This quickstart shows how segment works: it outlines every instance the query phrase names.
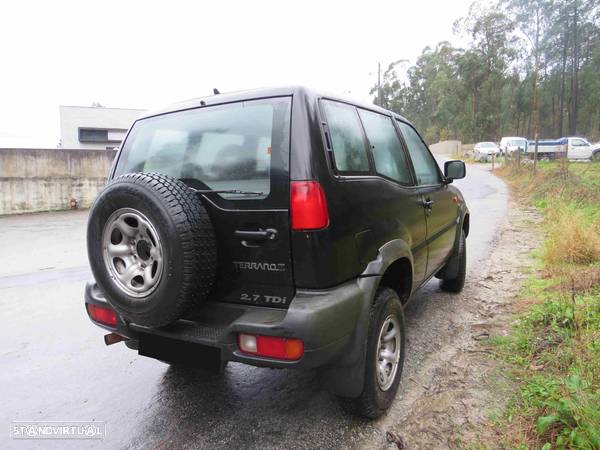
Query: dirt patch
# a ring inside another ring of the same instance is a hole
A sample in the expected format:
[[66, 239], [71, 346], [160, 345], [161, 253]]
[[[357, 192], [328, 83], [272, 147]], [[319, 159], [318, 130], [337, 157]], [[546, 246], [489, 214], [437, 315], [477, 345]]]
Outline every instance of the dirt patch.
[[[563, 279], [560, 283], [550, 286], [548, 289], [559, 292], [583, 292], [588, 291], [593, 288], [600, 285], [600, 267], [591, 266], [571, 266], [562, 273], [556, 271], [558, 276], [562, 277]], [[550, 277], [550, 274], [543, 273], [543, 276]]]
[[[440, 346], [415, 367], [408, 366], [405, 371], [398, 397], [389, 413], [375, 424], [380, 432], [374, 440], [363, 444], [363, 448], [462, 448], [478, 441], [497, 442], [490, 427], [485, 426], [490, 414], [502, 409], [510, 383], [502, 376], [498, 363], [493, 357], [493, 349], [488, 343], [491, 337], [508, 334], [512, 315], [516, 308], [514, 301], [530, 264], [530, 252], [540, 244], [539, 228], [542, 219], [537, 211], [510, 202], [507, 222], [501, 226], [499, 234], [484, 268], [468, 279], [465, 289], [460, 296], [445, 295], [435, 306], [440, 329], [433, 335]], [[408, 353], [408, 360], [416, 356]], [[427, 334], [431, 330], [421, 330]]]

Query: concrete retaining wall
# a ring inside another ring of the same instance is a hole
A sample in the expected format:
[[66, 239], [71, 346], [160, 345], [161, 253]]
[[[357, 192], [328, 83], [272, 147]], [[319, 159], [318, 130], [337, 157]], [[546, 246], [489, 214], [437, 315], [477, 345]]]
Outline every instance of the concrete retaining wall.
[[75, 199], [79, 207], [85, 208], [90, 206], [99, 191], [104, 185], [116, 152], [112, 150], [76, 150], [54, 149], [0, 149], [0, 215], [66, 209], [71, 208], [71, 199]]
[[473, 151], [475, 144], [462, 144], [462, 149], [463, 155], [465, 154]]
[[443, 155], [462, 155], [462, 146], [461, 141], [451, 140], [447, 140], [449, 141], [444, 141], [433, 144], [429, 146], [430, 149], [433, 153]]
[[445, 155], [452, 155], [460, 157], [464, 156], [473, 150], [475, 144], [465, 144], [460, 141], [454, 140], [449, 140], [447, 141], [443, 141], [430, 145], [429, 147], [432, 152], [436, 154]]

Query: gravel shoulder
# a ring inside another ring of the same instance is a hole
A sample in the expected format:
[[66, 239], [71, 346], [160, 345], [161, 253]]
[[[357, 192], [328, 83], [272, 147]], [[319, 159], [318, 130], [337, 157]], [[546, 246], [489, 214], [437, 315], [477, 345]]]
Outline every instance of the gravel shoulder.
[[[415, 329], [408, 323], [408, 358], [415, 353], [410, 351], [411, 341], [425, 339], [437, 343], [437, 349], [428, 353], [424, 361], [406, 366], [398, 396], [390, 412], [376, 424], [379, 431], [373, 439], [362, 443], [360, 448], [462, 448], [481, 441], [494, 442], [493, 430], [485, 426], [490, 414], [502, 408], [508, 381], [504, 378], [486, 343], [490, 337], [509, 333], [512, 314], [516, 307], [514, 301], [528, 267], [530, 252], [541, 243], [537, 232], [542, 217], [533, 209], [522, 207], [510, 201], [507, 218], [500, 227], [488, 258], [481, 262], [480, 270], [473, 270], [463, 293], [458, 296], [439, 294], [436, 303], [428, 305], [429, 324], [436, 324], [436, 329]], [[410, 311], [415, 305], [407, 307], [408, 317], [414, 316]]]

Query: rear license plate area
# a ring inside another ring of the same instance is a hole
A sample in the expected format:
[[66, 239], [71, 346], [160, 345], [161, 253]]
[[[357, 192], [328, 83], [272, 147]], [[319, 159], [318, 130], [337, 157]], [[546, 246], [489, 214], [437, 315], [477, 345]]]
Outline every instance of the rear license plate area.
[[221, 366], [221, 349], [187, 341], [180, 340], [158, 335], [145, 333], [140, 333], [138, 351], [139, 355], [150, 357], [170, 363], [176, 363], [191, 367], [206, 369], [215, 371], [219, 371]]

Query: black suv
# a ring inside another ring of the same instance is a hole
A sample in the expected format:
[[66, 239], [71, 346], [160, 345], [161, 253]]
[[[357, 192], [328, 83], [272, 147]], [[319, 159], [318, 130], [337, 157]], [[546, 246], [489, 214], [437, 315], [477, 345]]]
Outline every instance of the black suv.
[[174, 363], [221, 369], [228, 361], [279, 368], [319, 368], [327, 385], [359, 414], [374, 418], [390, 407], [398, 387], [405, 355], [403, 306], [417, 289], [435, 275], [445, 291], [459, 292], [464, 286], [469, 213], [461, 194], [451, 183], [466, 174], [462, 161], [447, 161], [442, 173], [414, 126], [401, 116], [373, 105], [363, 105], [298, 87], [228, 93], [190, 101], [148, 114], [133, 124], [114, 163], [108, 183], [91, 208], [88, 226], [88, 254], [95, 281], [87, 284], [85, 294], [86, 311], [95, 323], [112, 332], [105, 337], [107, 344], [121, 341], [142, 355]]

